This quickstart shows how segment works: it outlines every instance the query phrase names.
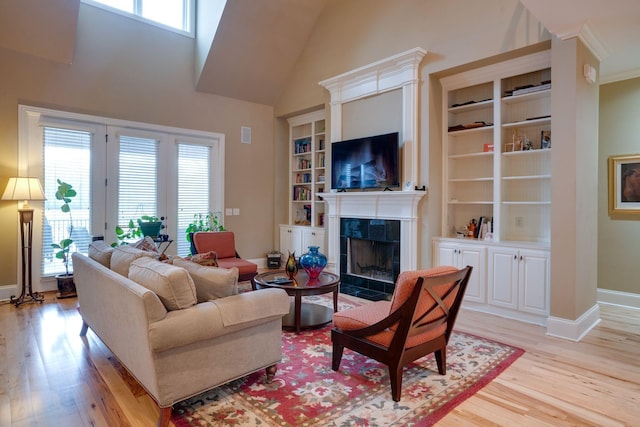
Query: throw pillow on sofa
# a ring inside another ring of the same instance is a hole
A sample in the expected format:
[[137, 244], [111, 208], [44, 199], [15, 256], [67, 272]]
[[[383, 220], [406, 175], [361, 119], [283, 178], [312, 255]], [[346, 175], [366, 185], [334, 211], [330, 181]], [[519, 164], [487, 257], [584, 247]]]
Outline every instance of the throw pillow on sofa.
[[228, 269], [204, 266], [191, 261], [179, 258], [174, 258], [173, 265], [184, 268], [188, 271], [192, 278], [196, 288], [197, 299], [198, 303], [238, 294], [238, 282], [239, 272], [236, 267]]
[[128, 277], [137, 283], [152, 291], [157, 295], [168, 311], [177, 310], [191, 307], [197, 304], [195, 285], [189, 273], [185, 269], [170, 264], [164, 263], [148, 257], [141, 257], [132, 262], [129, 269]]
[[143, 257], [153, 257], [154, 253], [141, 250], [127, 245], [116, 247], [112, 253], [111, 258], [110, 269], [126, 277], [128, 276], [130, 264], [137, 259]]
[[108, 268], [110, 268], [111, 257], [114, 249], [102, 240], [98, 240], [90, 243], [88, 250], [88, 256], [99, 263]]
[[200, 265], [207, 266], [218, 267], [217, 256], [216, 251], [207, 252], [196, 254], [186, 258], [187, 260], [191, 261]]

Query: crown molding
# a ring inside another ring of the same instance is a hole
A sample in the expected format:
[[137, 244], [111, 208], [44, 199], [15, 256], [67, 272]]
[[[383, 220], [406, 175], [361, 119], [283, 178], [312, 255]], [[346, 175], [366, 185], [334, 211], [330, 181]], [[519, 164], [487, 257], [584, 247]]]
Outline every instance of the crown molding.
[[610, 51], [597, 35], [591, 28], [588, 23], [584, 23], [580, 28], [568, 30], [568, 31], [560, 33], [555, 33], [556, 36], [562, 40], [567, 40], [573, 38], [577, 38], [583, 42], [596, 57], [600, 62], [610, 55]]

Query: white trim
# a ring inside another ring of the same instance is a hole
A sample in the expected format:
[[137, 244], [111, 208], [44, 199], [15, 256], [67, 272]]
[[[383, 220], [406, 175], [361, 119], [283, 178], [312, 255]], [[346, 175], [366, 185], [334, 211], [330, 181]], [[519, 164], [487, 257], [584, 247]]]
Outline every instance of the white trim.
[[575, 320], [572, 320], [550, 316], [547, 320], [547, 335], [553, 336], [573, 341], [578, 342], [592, 330], [601, 321], [599, 313], [599, 308], [598, 304], [596, 304]]
[[616, 82], [640, 77], [640, 68], [636, 69], [625, 71], [617, 73], [607, 74], [608, 75], [601, 74], [599, 81], [600, 85], [612, 83]]
[[640, 294], [624, 292], [598, 288], [597, 293], [598, 298], [597, 299], [599, 303], [604, 304], [614, 305], [627, 307], [631, 308], [640, 309]]
[[412, 191], [384, 191], [323, 193], [318, 195], [326, 202], [326, 214], [328, 218], [327, 239], [327, 251], [328, 261], [327, 268], [337, 274], [340, 272], [340, 218], [375, 218], [395, 220], [400, 220], [401, 248], [400, 271], [416, 270], [418, 263], [418, 206], [422, 198], [426, 196], [426, 191]]
[[196, 24], [195, 13], [195, 0], [188, 0], [188, 10], [189, 30], [179, 29], [150, 19], [140, 15], [115, 8], [95, 0], [81, 0], [82, 3], [131, 19], [169, 31], [192, 38], [195, 38], [195, 28]]

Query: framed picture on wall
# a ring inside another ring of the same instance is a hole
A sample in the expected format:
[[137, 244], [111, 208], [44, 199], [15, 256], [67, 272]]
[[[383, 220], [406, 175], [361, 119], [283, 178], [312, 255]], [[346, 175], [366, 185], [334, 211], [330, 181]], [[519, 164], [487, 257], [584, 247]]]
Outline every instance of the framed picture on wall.
[[627, 214], [640, 215], [640, 154], [630, 155], [610, 156], [608, 160], [609, 188], [609, 214]]

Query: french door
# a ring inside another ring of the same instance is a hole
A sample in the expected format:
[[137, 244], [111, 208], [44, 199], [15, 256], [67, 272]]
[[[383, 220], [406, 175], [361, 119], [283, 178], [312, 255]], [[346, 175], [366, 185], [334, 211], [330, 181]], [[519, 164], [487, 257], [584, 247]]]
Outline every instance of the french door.
[[[223, 212], [224, 188], [224, 135], [135, 123], [24, 106], [20, 106], [20, 174], [26, 176], [38, 176], [43, 184], [47, 198], [42, 207], [42, 215], [37, 217], [34, 229], [42, 231], [34, 236], [34, 265], [40, 265], [40, 276], [45, 278], [65, 271], [63, 263], [55, 257], [50, 244], [67, 237], [73, 221], [73, 251], [86, 252], [92, 236], [103, 236], [107, 243], [116, 242], [115, 226], [127, 227], [129, 220], [145, 215], [163, 217], [165, 226], [162, 234], [168, 234], [173, 241], [166, 252], [185, 256], [190, 251], [184, 232], [196, 213]], [[58, 179], [71, 184], [78, 194], [70, 204], [72, 218], [60, 210], [61, 202], [55, 198]]]

